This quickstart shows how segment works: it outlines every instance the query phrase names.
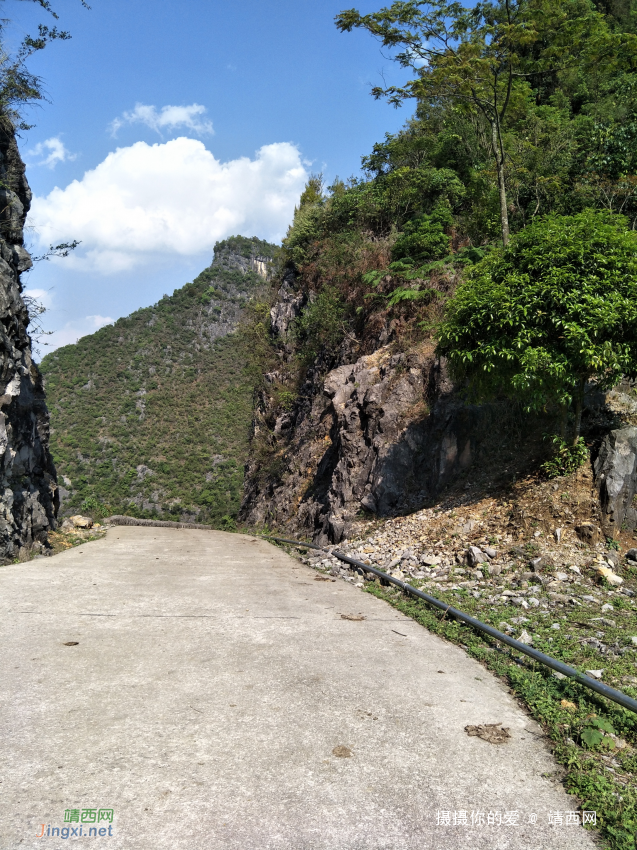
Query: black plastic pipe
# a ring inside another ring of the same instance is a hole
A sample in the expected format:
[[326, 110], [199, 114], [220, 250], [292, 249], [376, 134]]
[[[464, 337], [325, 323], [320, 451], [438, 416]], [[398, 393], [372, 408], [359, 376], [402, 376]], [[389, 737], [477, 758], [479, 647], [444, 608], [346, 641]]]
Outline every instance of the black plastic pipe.
[[459, 620], [505, 644], [581, 684], [637, 714], [637, 701], [623, 693], [579, 672], [575, 669], [509, 636], [473, 617], [376, 568], [335, 550], [327, 550], [315, 544], [269, 536], [265, 539], [288, 544], [301, 548], [310, 548], [330, 554], [342, 561], [357, 567], [401, 588], [402, 590], [419, 598]]

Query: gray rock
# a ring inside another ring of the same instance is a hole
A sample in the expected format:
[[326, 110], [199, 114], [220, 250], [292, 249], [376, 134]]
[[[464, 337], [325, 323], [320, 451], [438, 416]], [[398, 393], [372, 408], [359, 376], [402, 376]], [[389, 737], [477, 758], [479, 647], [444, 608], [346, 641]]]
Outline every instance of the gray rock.
[[29, 316], [23, 299], [20, 273], [30, 267], [31, 260], [23, 245], [23, 226], [31, 203], [31, 193], [14, 136], [6, 130], [0, 137], [0, 289], [0, 563], [6, 563], [18, 557], [27, 557], [34, 552], [42, 554], [48, 546], [47, 532], [55, 528], [59, 499], [55, 469], [49, 451], [49, 420], [41, 374], [32, 359], [31, 342], [27, 331]]
[[586, 673], [593, 678], [598, 679], [596, 680], [601, 680], [603, 675], [603, 669], [598, 669], [600, 670], [587, 670]]
[[422, 555], [420, 561], [423, 565], [434, 566], [440, 564], [440, 560], [441, 560], [439, 556], [427, 555]]
[[483, 551], [490, 559], [495, 558], [497, 554], [496, 550], [490, 547], [484, 547]]
[[616, 535], [622, 527], [632, 530], [637, 526], [637, 510], [632, 502], [637, 491], [637, 427], [627, 427], [611, 431], [603, 441], [594, 467], [596, 482], [599, 493], [602, 512], [602, 527], [605, 534], [612, 537]]
[[466, 563], [470, 566], [476, 566], [487, 561], [487, 557], [483, 551], [477, 547], [473, 546], [470, 546], [465, 553], [465, 557]]
[[626, 553], [626, 558], [635, 561], [637, 561], [637, 548], [630, 548]]

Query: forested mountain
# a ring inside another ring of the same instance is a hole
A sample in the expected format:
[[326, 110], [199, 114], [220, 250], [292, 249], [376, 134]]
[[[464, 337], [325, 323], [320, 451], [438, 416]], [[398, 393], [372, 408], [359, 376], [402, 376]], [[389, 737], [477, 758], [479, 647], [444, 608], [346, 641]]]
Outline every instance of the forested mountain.
[[45, 357], [41, 365], [51, 417], [52, 447], [62, 494], [62, 513], [84, 510], [102, 516], [115, 512], [164, 518], [188, 518], [220, 525], [236, 515], [241, 495], [251, 418], [253, 377], [247, 371], [249, 351], [238, 329], [247, 310], [253, 307], [264, 288], [275, 247], [255, 238], [234, 237], [216, 244], [213, 265], [173, 294]]

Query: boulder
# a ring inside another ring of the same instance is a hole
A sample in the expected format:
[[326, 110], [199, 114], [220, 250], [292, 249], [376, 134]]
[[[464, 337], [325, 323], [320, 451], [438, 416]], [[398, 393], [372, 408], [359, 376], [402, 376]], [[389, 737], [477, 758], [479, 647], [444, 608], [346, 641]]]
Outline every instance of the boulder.
[[466, 563], [470, 566], [476, 566], [483, 563], [488, 562], [487, 555], [480, 549], [474, 546], [470, 546], [465, 553], [465, 557]]
[[637, 489], [637, 427], [628, 427], [611, 431], [603, 441], [594, 467], [596, 483], [599, 493], [602, 517], [602, 529], [607, 536], [614, 537], [622, 528], [633, 530], [637, 525], [637, 507], [634, 500]]
[[69, 518], [75, 528], [91, 528], [93, 525], [93, 521], [90, 517], [86, 517], [81, 515], [76, 515]]
[[589, 545], [593, 545], [597, 543], [600, 537], [599, 530], [592, 522], [584, 522], [575, 527], [576, 534], [581, 541]]
[[609, 567], [602, 566], [600, 565], [597, 569], [597, 576], [606, 580], [610, 584], [615, 586], [619, 586], [623, 583], [623, 579], [619, 576]]

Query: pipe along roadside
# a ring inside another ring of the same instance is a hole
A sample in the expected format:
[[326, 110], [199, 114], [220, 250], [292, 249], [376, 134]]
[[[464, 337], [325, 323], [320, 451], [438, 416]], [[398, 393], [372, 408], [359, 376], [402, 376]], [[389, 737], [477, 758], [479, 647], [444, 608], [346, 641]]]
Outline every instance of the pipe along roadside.
[[266, 535], [265, 539], [287, 544], [300, 548], [322, 551], [342, 561], [372, 574], [414, 596], [443, 611], [452, 617], [463, 622], [541, 663], [570, 678], [637, 714], [637, 701], [623, 693], [579, 672], [573, 668], [509, 636], [471, 616], [445, 603], [378, 569], [335, 550], [328, 551], [320, 546], [313, 544]]

